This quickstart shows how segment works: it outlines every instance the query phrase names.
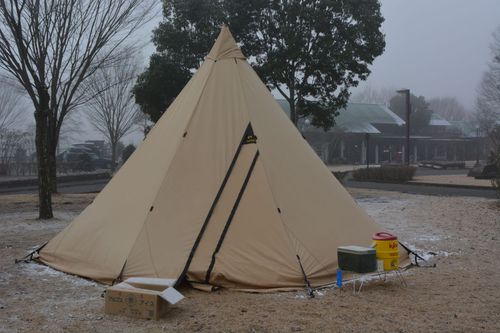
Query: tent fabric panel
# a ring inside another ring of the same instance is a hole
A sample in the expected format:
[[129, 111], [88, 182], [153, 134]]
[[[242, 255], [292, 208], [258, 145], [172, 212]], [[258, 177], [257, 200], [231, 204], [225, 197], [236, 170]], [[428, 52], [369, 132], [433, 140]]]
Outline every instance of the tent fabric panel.
[[292, 248], [294, 249], [299, 257], [309, 282], [312, 287], [318, 287], [334, 283], [336, 280], [336, 271], [338, 267], [337, 258], [337, 251], [330, 254], [330, 260], [325, 266], [325, 263], [321, 263], [298, 238], [289, 228], [285, 228], [287, 236]]
[[249, 179], [231, 224], [217, 256], [211, 278], [209, 282], [213, 285], [237, 289], [269, 289], [285, 287], [304, 287], [304, 281], [295, 253], [289, 242], [267, 181], [262, 163], [259, 157]]
[[248, 63], [241, 62], [238, 67], [241, 77], [245, 78], [242, 82], [247, 104], [252, 102], [253, 112], [249, 113], [255, 134], [258, 138], [257, 144], [262, 156], [262, 161], [275, 200], [281, 211], [282, 219], [287, 227], [307, 250], [310, 257], [301, 258], [307, 274], [312, 277], [324, 274], [324, 268], [330, 268], [332, 275], [336, 259], [336, 247], [344, 245], [370, 245], [372, 234], [380, 229], [356, 203], [323, 163], [286, 116], [267, 88], [260, 80]]
[[83, 262], [80, 257], [61, 256], [59, 253], [46, 252], [37, 260], [57, 270], [67, 273], [77, 275], [91, 279], [104, 284], [111, 285], [120, 273], [116, 273], [110, 271], [109, 267], [100, 265], [96, 263]]
[[256, 151], [256, 144], [244, 144], [242, 148], [232, 172], [209, 221], [203, 237], [200, 243], [189, 268], [188, 277], [190, 281], [204, 282], [206, 273], [220, 237], [242, 185]]
[[230, 165], [248, 123], [248, 116], [240, 109], [243, 103], [242, 95], [237, 88], [236, 63], [231, 60], [222, 60], [213, 64], [214, 69], [204, 93], [201, 97], [175, 157], [170, 166], [152, 205], [154, 209], [148, 214], [146, 221], [153, 262], [161, 277], [170, 278], [178, 278], [183, 271], [208, 212]]
[[[121, 272], [124, 263], [144, 223], [145, 219], [156, 196], [161, 182], [173, 159], [182, 135], [203, 92], [208, 78], [212, 70], [213, 62], [209, 61], [204, 64], [149, 134], [145, 140], [89, 206], [67, 227], [49, 242], [40, 253], [41, 261], [67, 272], [99, 280], [104, 278], [112, 280]], [[98, 277], [94, 271], [97, 267], [102, 267]]]
[[123, 280], [132, 277], [159, 277], [157, 270], [152, 260], [151, 250], [151, 246], [149, 241], [149, 237], [146, 223], [143, 228], [140, 232], [130, 253], [125, 264], [123, 272]]

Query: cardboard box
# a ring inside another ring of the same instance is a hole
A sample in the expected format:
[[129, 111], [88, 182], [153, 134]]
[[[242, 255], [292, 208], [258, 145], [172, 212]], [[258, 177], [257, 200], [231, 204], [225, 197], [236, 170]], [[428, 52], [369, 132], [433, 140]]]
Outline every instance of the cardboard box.
[[108, 288], [106, 292], [105, 303], [105, 314], [111, 314], [122, 315], [135, 318], [149, 319], [153, 319], [157, 320], [165, 315], [167, 312], [169, 304], [174, 304], [184, 298], [179, 292], [172, 287], [175, 283], [175, 280], [169, 279], [143, 278], [130, 278], [119, 284]]

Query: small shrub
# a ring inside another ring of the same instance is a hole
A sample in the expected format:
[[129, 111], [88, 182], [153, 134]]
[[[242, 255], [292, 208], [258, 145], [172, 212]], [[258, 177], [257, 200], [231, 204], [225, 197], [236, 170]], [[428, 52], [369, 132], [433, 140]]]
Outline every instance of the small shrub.
[[497, 195], [500, 199], [500, 146], [496, 154], [491, 154], [490, 160], [492, 163], [493, 168], [495, 168], [495, 174], [491, 180], [492, 186], [496, 189], [497, 193]]
[[343, 183], [343, 182], [345, 178], [349, 172], [347, 171], [334, 171], [333, 174], [339, 182]]
[[500, 125], [498, 125], [493, 128], [489, 134], [489, 137], [493, 144], [492, 148], [493, 148], [490, 154], [489, 158], [491, 177], [492, 186], [496, 189], [498, 197], [500, 198]]
[[496, 189], [497, 193], [497, 197], [499, 197], [500, 199], [500, 175], [498, 176], [497, 177], [497, 178], [492, 179], [492, 184], [495, 189]]
[[358, 169], [353, 172], [353, 176], [354, 180], [372, 180], [401, 183], [406, 182], [412, 180], [414, 176], [416, 171], [416, 167], [410, 166], [382, 166], [384, 167], [368, 168]]

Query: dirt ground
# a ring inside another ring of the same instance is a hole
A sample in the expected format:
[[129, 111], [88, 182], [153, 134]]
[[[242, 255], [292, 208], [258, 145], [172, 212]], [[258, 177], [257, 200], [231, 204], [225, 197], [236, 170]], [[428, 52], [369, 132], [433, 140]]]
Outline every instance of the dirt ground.
[[418, 249], [429, 251], [437, 268], [413, 268], [404, 273], [408, 285], [405, 289], [395, 279], [386, 283], [372, 282], [365, 286], [360, 294], [353, 295], [351, 287], [322, 289], [314, 299], [306, 299], [304, 291], [258, 294], [223, 291], [207, 293], [187, 288], [181, 290], [187, 298], [173, 307], [167, 317], [159, 321], [134, 320], [122, 317], [104, 315], [102, 293], [106, 287], [90, 281], [61, 273], [39, 264], [14, 264], [14, 259], [22, 256], [32, 247], [49, 239], [59, 231], [92, 200], [92, 195], [64, 195], [55, 198], [55, 218], [48, 221], [36, 221], [36, 204], [33, 195], [0, 196], [0, 332], [269, 332], [298, 332], [500, 332], [500, 207], [497, 201], [478, 198], [423, 196], [371, 190], [356, 190], [350, 192], [376, 221], [386, 229], [395, 231], [401, 240]]

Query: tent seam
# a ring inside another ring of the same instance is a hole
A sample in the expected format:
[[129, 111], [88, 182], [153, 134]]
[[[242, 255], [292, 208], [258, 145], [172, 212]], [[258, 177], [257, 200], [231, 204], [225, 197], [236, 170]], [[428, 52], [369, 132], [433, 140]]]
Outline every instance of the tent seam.
[[152, 252], [150, 240], [148, 226], [146, 222], [144, 225], [147, 241], [148, 247], [148, 252], [156, 277], [159, 277], [158, 271], [153, 259], [152, 254]]

